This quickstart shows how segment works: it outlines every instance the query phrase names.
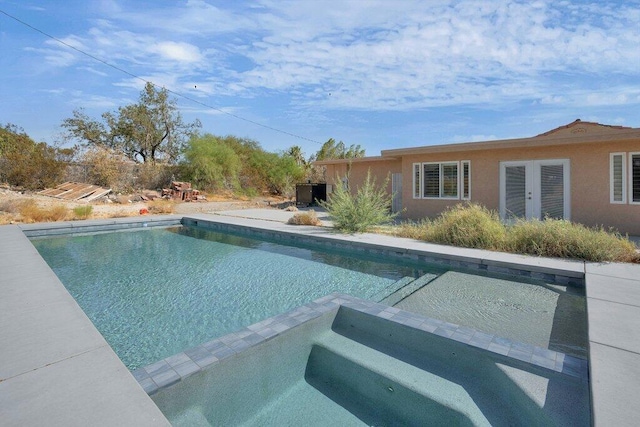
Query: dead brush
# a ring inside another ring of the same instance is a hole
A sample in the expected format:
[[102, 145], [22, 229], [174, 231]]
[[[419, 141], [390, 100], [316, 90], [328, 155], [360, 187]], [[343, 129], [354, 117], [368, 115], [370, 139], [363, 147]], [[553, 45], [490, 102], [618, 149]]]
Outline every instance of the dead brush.
[[171, 214], [175, 212], [176, 202], [172, 200], [162, 199], [156, 199], [148, 203], [148, 209], [150, 214]]
[[28, 223], [41, 222], [48, 222], [63, 221], [69, 216], [69, 212], [68, 208], [61, 204], [53, 205], [47, 208], [42, 208], [33, 200], [25, 200], [20, 203], [19, 210], [22, 222]]
[[321, 226], [322, 222], [318, 218], [316, 212], [312, 210], [304, 212], [299, 212], [293, 215], [287, 222], [288, 224], [297, 225], [302, 225]]

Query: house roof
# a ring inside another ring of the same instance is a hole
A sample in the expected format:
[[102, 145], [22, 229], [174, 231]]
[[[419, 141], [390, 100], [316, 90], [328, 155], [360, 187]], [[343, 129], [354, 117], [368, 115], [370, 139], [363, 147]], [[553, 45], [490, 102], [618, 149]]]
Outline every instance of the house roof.
[[606, 125], [590, 122], [584, 122], [578, 119], [570, 124], [559, 127], [533, 137], [488, 141], [460, 143], [382, 150], [381, 157], [433, 153], [471, 151], [497, 149], [531, 147], [566, 145], [636, 139], [640, 139], [640, 128]]
[[312, 162], [317, 165], [336, 164], [347, 164], [363, 162], [377, 162], [394, 161], [399, 159], [391, 156], [371, 156], [369, 157], [365, 157], [345, 159], [331, 159], [316, 161]]

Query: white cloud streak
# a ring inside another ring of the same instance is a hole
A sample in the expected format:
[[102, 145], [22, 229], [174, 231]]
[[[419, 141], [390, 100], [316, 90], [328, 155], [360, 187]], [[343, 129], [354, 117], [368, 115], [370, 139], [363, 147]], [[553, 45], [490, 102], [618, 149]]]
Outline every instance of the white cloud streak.
[[[408, 110], [457, 105], [481, 105], [527, 100], [541, 104], [608, 105], [637, 104], [640, 85], [611, 82], [603, 93], [593, 92], [594, 80], [602, 90], [610, 74], [640, 80], [640, 5], [631, 3], [601, 3], [585, 4], [581, 2], [460, 0], [456, 1], [372, 1], [346, 0], [325, 2], [264, 0], [241, 9], [231, 4], [212, 5], [202, 0], [190, 0], [173, 9], [128, 10], [113, 1], [104, 1], [104, 11], [117, 10], [118, 14], [107, 15], [85, 34], [68, 35], [64, 41], [137, 73], [151, 76], [178, 89], [199, 85], [196, 94], [251, 97], [261, 94], [287, 94], [295, 105], [318, 108], [365, 110]], [[47, 48], [38, 50], [52, 66], [65, 67], [79, 64], [79, 54], [47, 44]], [[238, 57], [244, 60], [243, 67], [237, 64]]]

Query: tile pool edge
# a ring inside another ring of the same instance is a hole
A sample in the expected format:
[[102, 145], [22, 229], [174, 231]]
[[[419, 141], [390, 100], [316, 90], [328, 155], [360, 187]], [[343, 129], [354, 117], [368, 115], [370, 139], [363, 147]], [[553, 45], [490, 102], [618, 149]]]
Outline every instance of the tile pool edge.
[[180, 225], [183, 217], [180, 215], [155, 215], [151, 216], [128, 217], [118, 218], [59, 222], [43, 223], [19, 224], [18, 226], [27, 237], [49, 237], [74, 234], [102, 232], [109, 231], [130, 230], [149, 227], [169, 226]]
[[427, 333], [440, 336], [476, 349], [487, 351], [497, 358], [548, 370], [580, 379], [586, 382], [588, 378], [587, 360], [556, 351], [517, 342], [462, 326], [434, 319], [378, 303], [338, 293], [333, 293], [284, 313], [266, 319], [235, 332], [199, 345], [134, 371], [133, 375], [148, 394], [152, 395], [160, 390], [171, 386], [226, 359], [238, 356], [243, 352], [285, 334], [296, 327], [325, 315], [335, 314], [341, 306]]
[[479, 273], [483, 272], [535, 279], [557, 284], [584, 287], [585, 262], [534, 257], [432, 244], [410, 239], [373, 234], [344, 235], [323, 227], [295, 226], [270, 222], [233, 217], [225, 217], [217, 215], [183, 216], [182, 224], [186, 226], [197, 226], [219, 231], [253, 235], [278, 241], [283, 244], [299, 242], [319, 244], [328, 248], [354, 250], [359, 253], [387, 257], [408, 259], [438, 265], [443, 267], [475, 270]]

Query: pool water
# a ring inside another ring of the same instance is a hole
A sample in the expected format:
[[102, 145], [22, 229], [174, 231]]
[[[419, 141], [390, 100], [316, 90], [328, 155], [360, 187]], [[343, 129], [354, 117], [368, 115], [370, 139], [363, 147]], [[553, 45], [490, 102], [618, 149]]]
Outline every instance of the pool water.
[[38, 239], [32, 241], [40, 253], [128, 368], [134, 370], [334, 292], [341, 293], [389, 305], [513, 340], [581, 356], [586, 354], [586, 327], [584, 294], [580, 289], [444, 270], [440, 267], [414, 261], [393, 260], [300, 243], [293, 246], [195, 227], [170, 227], [132, 231]]
[[34, 245], [128, 368], [133, 370], [172, 355], [203, 342], [226, 334], [333, 292], [340, 292], [367, 299], [371, 298], [405, 276], [419, 277], [427, 271], [410, 265], [390, 264], [374, 258], [344, 256], [340, 254], [283, 245], [190, 227], [173, 227], [124, 232], [50, 238], [33, 240]]

